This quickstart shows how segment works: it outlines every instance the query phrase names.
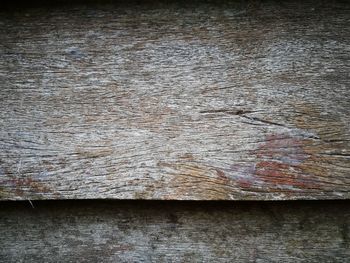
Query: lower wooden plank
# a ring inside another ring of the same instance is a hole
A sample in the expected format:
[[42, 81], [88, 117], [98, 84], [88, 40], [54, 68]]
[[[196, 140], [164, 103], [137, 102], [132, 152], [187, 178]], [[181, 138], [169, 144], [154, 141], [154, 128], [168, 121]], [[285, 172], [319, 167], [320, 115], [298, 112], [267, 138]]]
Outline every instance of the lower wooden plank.
[[159, 262], [346, 262], [350, 257], [350, 201], [269, 202], [168, 202], [146, 201], [36, 201], [32, 202], [34, 210], [29, 202], [0, 202], [0, 262]]

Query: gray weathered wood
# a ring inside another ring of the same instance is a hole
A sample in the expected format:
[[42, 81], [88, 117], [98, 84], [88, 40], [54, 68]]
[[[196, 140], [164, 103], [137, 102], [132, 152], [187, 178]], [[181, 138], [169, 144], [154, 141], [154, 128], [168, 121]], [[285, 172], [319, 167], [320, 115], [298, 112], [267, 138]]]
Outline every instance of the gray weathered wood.
[[149, 3], [142, 4], [90, 5], [79, 5], [7, 10], [0, 13], [0, 199], [53, 199], [92, 198], [143, 199], [304, 199], [350, 198], [350, 91], [349, 87], [350, 57], [350, 4], [346, 1], [304, 1], [300, 2], [256, 1], [209, 3]]
[[34, 210], [29, 203], [0, 203], [0, 262], [28, 263], [37, 262], [187, 262], [317, 262], [348, 262], [350, 255], [350, 209], [349, 202], [261, 202], [257, 203], [245, 202], [214, 203], [208, 202], [162, 202], [150, 201], [146, 202], [66, 201], [34, 202]]

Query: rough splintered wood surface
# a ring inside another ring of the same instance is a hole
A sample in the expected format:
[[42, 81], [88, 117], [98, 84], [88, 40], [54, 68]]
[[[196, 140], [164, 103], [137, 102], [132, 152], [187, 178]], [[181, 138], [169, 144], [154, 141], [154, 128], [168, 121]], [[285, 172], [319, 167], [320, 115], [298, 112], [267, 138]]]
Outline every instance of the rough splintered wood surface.
[[37, 202], [33, 201], [35, 208], [31, 208], [30, 202], [20, 203], [0, 202], [0, 254], [1, 262], [66, 262], [224, 262], [316, 262], [347, 262], [350, 257], [350, 206], [348, 201], [331, 202], [327, 201], [299, 202], [228, 202], [224, 203], [198, 202], [147, 202], [65, 201]]
[[150, 199], [305, 199], [350, 198], [350, 4], [346, 1], [305, 1], [301, 2], [247, 1], [226, 3], [157, 3], [106, 5], [81, 5], [34, 8], [2, 11], [0, 18], [0, 199], [60, 199], [83, 198]]

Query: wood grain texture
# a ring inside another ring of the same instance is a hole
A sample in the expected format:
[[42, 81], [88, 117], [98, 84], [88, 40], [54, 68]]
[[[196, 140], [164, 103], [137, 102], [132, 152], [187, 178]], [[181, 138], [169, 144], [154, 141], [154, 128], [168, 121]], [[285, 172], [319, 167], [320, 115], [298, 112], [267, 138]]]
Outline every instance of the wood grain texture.
[[172, 262], [299, 262], [317, 263], [328, 262], [347, 262], [350, 257], [350, 207], [348, 201], [279, 202], [170, 202], [149, 201], [145, 202], [120, 202], [92, 201], [33, 201], [35, 208], [31, 208], [29, 202], [12, 203], [0, 202], [0, 256], [1, 262], [31, 263], [44, 262]]
[[0, 199], [69, 199], [76, 198], [237, 200], [306, 199], [345, 199], [350, 197], [350, 94], [349, 83], [350, 61], [350, 6], [348, 1], [270, 1], [165, 3], [149, 1], [139, 4], [99, 4], [28, 8], [2, 11], [0, 19]]

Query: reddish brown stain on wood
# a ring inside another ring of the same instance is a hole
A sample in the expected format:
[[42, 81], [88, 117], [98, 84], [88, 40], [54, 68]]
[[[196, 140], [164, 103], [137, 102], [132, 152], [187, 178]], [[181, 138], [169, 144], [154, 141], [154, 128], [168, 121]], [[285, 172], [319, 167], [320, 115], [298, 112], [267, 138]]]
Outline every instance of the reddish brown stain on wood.
[[282, 189], [294, 191], [310, 189], [316, 189], [322, 187], [317, 182], [317, 177], [308, 170], [305, 169], [306, 165], [313, 155], [307, 152], [304, 147], [309, 144], [309, 140], [304, 140], [299, 137], [284, 133], [279, 134], [273, 134], [267, 135], [265, 140], [251, 153], [258, 161], [257, 163], [245, 165], [244, 164], [232, 165], [230, 170], [233, 174], [234, 182], [243, 189], [254, 189], [258, 188], [270, 191], [274, 191], [278, 189]]
[[255, 166], [254, 175], [268, 185], [270, 185], [276, 188], [281, 187], [283, 188], [290, 187], [297, 189], [311, 189], [321, 187], [315, 181], [315, 176], [312, 174], [306, 174], [302, 166], [303, 162], [312, 157], [303, 148], [307, 141], [287, 134], [275, 134], [266, 136], [266, 142], [261, 145], [255, 152], [255, 154], [260, 160]]
[[217, 168], [214, 170], [216, 170], [218, 178], [222, 179], [222, 180], [226, 181], [230, 180], [228, 178], [223, 171]]
[[34, 180], [31, 178], [10, 178], [12, 179], [2, 181], [1, 183], [2, 185], [6, 185], [11, 188], [13, 188], [16, 195], [19, 196], [23, 196], [24, 193], [26, 188], [31, 192], [36, 193], [49, 193], [53, 191], [49, 187], [42, 183]]
[[281, 162], [292, 165], [297, 164], [310, 157], [303, 149], [304, 142], [302, 139], [286, 134], [272, 134], [265, 137], [265, 142], [260, 145], [257, 150], [253, 152], [258, 158], [265, 158], [280, 159]]
[[[262, 161], [257, 164], [255, 174], [258, 178], [268, 185], [272, 185], [275, 188], [283, 187], [282, 188], [290, 187], [302, 189], [311, 189], [318, 188], [319, 185], [303, 174], [299, 175], [299, 173], [304, 171], [299, 167], [272, 161], [268, 162], [269, 161]], [[304, 178], [300, 177], [304, 176]]]

